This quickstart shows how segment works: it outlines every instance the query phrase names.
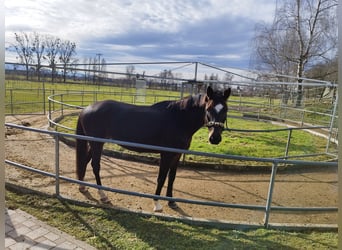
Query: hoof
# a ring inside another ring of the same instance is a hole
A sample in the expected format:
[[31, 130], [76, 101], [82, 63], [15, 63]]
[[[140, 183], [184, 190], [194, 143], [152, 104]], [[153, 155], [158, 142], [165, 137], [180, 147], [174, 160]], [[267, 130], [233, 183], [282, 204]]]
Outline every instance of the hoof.
[[163, 210], [162, 206], [161, 208], [154, 207], [154, 210], [152, 211], [157, 212], [162, 212]]
[[108, 197], [102, 197], [100, 200], [101, 202], [106, 204], [110, 203], [110, 201]]
[[88, 190], [86, 186], [79, 186], [79, 190], [81, 193], [85, 193], [89, 191]]
[[173, 201], [172, 202], [168, 202], [168, 206], [172, 209], [177, 209], [178, 207], [177, 203]]
[[153, 211], [156, 212], [162, 212], [163, 211], [163, 207], [162, 206], [158, 201], [154, 201], [154, 207]]
[[110, 203], [110, 201], [108, 197], [107, 196], [104, 191], [99, 189], [98, 192], [98, 193], [100, 196], [100, 201], [103, 203]]

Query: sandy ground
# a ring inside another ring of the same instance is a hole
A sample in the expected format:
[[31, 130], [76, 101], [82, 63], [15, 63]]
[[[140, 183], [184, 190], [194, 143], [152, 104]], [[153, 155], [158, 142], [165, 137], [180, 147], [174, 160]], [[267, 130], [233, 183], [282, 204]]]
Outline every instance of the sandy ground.
[[[200, 200], [215, 201], [236, 204], [265, 205], [268, 191], [270, 176], [270, 171], [250, 172], [246, 171], [193, 168], [187, 168], [180, 166], [178, 170], [174, 188], [174, 197]], [[278, 171], [273, 197], [273, 205], [281, 206], [306, 207], [337, 207], [338, 190], [337, 185], [337, 168], [311, 168]], [[5, 151], [6, 159], [54, 173], [55, 146], [53, 138], [48, 135], [15, 129], [6, 128]], [[109, 187], [153, 194], [155, 190], [158, 170], [158, 164], [153, 165], [117, 159], [103, 155], [101, 169], [101, 173], [103, 184]], [[263, 224], [264, 212], [241, 209], [221, 208], [180, 203], [178, 209], [174, 210], [168, 208], [166, 201], [160, 201], [164, 207], [163, 213], [169, 215], [184, 216], [217, 220], [238, 221]], [[6, 165], [6, 181], [41, 191], [55, 193], [55, 179], [28, 172]], [[296, 212], [287, 213], [271, 212], [270, 223], [304, 223], [337, 224], [337, 212], [322, 213]], [[112, 206], [130, 210], [152, 212], [153, 204], [152, 199], [142, 198], [112, 193], [108, 193]], [[60, 142], [60, 175], [75, 178], [75, 149]], [[96, 190], [90, 189], [87, 195], [80, 193], [77, 185], [62, 182], [60, 189], [61, 195], [70, 198], [83, 201], [99, 203], [99, 196]], [[31, 116], [6, 116], [6, 122], [13, 123], [47, 130], [47, 120], [45, 116], [35, 115]], [[95, 184], [94, 176], [89, 165], [85, 180]], [[165, 186], [162, 193], [166, 192]]]

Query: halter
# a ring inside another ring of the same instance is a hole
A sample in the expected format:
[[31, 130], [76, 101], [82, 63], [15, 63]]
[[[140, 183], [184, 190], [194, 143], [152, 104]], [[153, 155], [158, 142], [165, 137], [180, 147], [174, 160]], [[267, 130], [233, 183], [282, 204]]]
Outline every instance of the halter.
[[221, 127], [219, 128], [224, 128], [225, 124], [223, 122], [209, 121], [208, 122], [207, 115], [205, 120], [206, 122], [204, 126], [208, 127], [209, 128], [213, 127], [216, 128]]
[[224, 128], [224, 123], [220, 122], [208, 121], [210, 122], [208, 122], [204, 125], [209, 128], [212, 127], [219, 127]]
[[[205, 122], [204, 126], [209, 127], [207, 128], [212, 128], [212, 127], [216, 128], [220, 128], [224, 129], [225, 125], [224, 122], [208, 121], [208, 106], [206, 106], [206, 111]], [[198, 97], [201, 98], [201, 95]], [[226, 120], [225, 122], [227, 122]]]

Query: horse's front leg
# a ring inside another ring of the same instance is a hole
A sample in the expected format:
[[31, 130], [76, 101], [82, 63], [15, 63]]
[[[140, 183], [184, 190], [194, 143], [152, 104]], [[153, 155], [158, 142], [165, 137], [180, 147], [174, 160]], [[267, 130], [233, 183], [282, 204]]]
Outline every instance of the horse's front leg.
[[[168, 177], [168, 181], [167, 194], [168, 197], [173, 197], [173, 185], [176, 175], [176, 173], [180, 157], [181, 157], [181, 154], [176, 154], [172, 159]], [[168, 204], [169, 207], [173, 209], [177, 209], [178, 207], [177, 203], [174, 201], [169, 201]]]
[[[168, 180], [167, 195], [169, 197], [173, 197], [173, 185], [175, 178], [176, 174], [177, 166], [170, 168]], [[178, 207], [177, 203], [174, 201], [169, 201], [168, 204], [169, 207], [173, 209], [177, 209]]]
[[[156, 195], [160, 195], [161, 191], [166, 179], [167, 175], [168, 174], [169, 174], [168, 181], [167, 194], [168, 198], [173, 196], [172, 192], [178, 164], [181, 154], [167, 153], [162, 153], [161, 156], [160, 167], [158, 176], [157, 183]], [[154, 211], [157, 212], [161, 212], [163, 208], [162, 207], [162, 206], [156, 198], [154, 201]], [[174, 209], [178, 207], [176, 203], [177, 202], [171, 201], [168, 202], [169, 207], [173, 208]]]
[[[92, 160], [91, 164], [93, 169], [93, 172], [95, 176], [97, 185], [102, 186], [102, 184], [100, 176], [100, 163], [103, 146], [105, 144], [97, 142], [92, 142], [91, 144], [92, 156]], [[98, 193], [100, 197], [101, 202], [106, 203], [110, 202], [109, 198], [107, 196], [102, 189], [98, 189]]]
[[[155, 194], [159, 196], [161, 192], [163, 186], [165, 182], [166, 178], [169, 168], [168, 164], [165, 164], [162, 156], [161, 158], [159, 172], [157, 180], [157, 186]], [[154, 199], [154, 207], [153, 211], [156, 212], [162, 212], [163, 208], [158, 199]]]

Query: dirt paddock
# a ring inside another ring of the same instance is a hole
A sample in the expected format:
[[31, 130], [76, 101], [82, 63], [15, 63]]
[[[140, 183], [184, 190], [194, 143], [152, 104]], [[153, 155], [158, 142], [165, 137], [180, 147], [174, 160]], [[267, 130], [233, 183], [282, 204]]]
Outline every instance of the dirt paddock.
[[[174, 197], [198, 200], [215, 201], [236, 204], [265, 205], [268, 191], [270, 176], [270, 171], [246, 171], [193, 168], [185, 168], [180, 165], [174, 185]], [[337, 181], [337, 167], [322, 168], [308, 168], [278, 171], [274, 188], [273, 205], [279, 206], [302, 207], [337, 207], [338, 192]], [[15, 129], [6, 128], [5, 151], [6, 159], [46, 171], [54, 172], [54, 163], [55, 155], [54, 140], [48, 135]], [[104, 155], [101, 164], [101, 173], [103, 185], [114, 188], [153, 194], [155, 190], [158, 166], [113, 158]], [[183, 203], [179, 203], [179, 208], [175, 210], [168, 208], [166, 201], [161, 201], [164, 208], [163, 213], [168, 215], [183, 216], [217, 220], [238, 221], [263, 224], [264, 212], [260, 211], [203, 206]], [[6, 181], [48, 193], [54, 193], [55, 189], [54, 179], [6, 165]], [[310, 212], [271, 212], [269, 223], [300, 223], [337, 224], [337, 212], [314, 213]], [[150, 199], [107, 192], [112, 206], [139, 211], [152, 211], [154, 202]], [[60, 142], [60, 175], [75, 178], [75, 149]], [[73, 199], [98, 203], [99, 197], [96, 190], [90, 188], [87, 195], [79, 193], [77, 185], [62, 182], [60, 189], [61, 195]], [[47, 130], [47, 120], [45, 116], [34, 115], [30, 116], [6, 116], [6, 122], [13, 123]], [[90, 166], [89, 165], [85, 181], [96, 183]], [[161, 194], [166, 192], [165, 186]]]

